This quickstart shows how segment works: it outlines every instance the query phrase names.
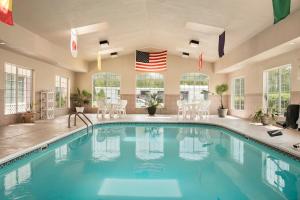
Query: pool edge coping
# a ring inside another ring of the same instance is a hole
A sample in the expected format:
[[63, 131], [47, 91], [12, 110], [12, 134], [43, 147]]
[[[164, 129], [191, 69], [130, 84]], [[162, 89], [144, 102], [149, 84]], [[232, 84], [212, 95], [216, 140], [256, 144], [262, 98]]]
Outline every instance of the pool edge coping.
[[[300, 161], [300, 151], [295, 150], [284, 147], [280, 145], [278, 146], [274, 145], [276, 144], [269, 143], [257, 138], [248, 135], [239, 130], [236, 130], [233, 128], [225, 125], [212, 122], [202, 122], [182, 121], [178, 122], [174, 121], [167, 121], [163, 122], [153, 121], [132, 121], [127, 120], [123, 121], [104, 121], [95, 123], [94, 126], [98, 125], [111, 124], [118, 124], [133, 123], [140, 124], [144, 123], [161, 124], [179, 124], [210, 125], [217, 126], [228, 130], [240, 135], [241, 136], [247, 138], [245, 139], [250, 139], [263, 145], [280, 152], [289, 156], [293, 159]], [[56, 142], [71, 135], [87, 128], [87, 127], [83, 126], [77, 128], [73, 130], [54, 137], [50, 139], [28, 148], [22, 150], [4, 157], [0, 159], [0, 170], [4, 165], [8, 165], [15, 160], [19, 160], [17, 159], [25, 155], [43, 148], [44, 147]], [[93, 125], [89, 125], [88, 127], [92, 126]]]

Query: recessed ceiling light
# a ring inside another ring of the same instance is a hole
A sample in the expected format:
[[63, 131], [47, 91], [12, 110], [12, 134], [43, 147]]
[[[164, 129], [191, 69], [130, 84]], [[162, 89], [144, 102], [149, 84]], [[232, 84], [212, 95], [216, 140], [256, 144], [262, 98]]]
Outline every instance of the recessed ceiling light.
[[198, 47], [199, 45], [199, 41], [195, 40], [190, 40], [189, 45], [194, 48]]
[[99, 43], [101, 48], [108, 48], [109, 46], [109, 42], [106, 40], [101, 41]]
[[188, 58], [189, 57], [189, 53], [185, 52], [182, 52], [182, 57], [184, 58]]
[[2, 41], [0, 41], [0, 45], [5, 45], [6, 43]]
[[111, 58], [115, 58], [118, 57], [118, 52], [114, 52], [110, 53]]

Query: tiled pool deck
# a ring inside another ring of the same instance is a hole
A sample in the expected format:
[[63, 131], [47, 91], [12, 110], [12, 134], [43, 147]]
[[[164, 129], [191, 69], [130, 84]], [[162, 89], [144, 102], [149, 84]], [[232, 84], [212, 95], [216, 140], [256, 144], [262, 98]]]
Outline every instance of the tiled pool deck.
[[[174, 123], [183, 122], [204, 123], [218, 125], [232, 130], [248, 137], [264, 143], [268, 145], [289, 153], [300, 159], [300, 150], [293, 149], [292, 145], [300, 142], [300, 132], [295, 130], [288, 129], [282, 130], [283, 136], [271, 137], [267, 134], [267, 130], [278, 129], [277, 127], [271, 126], [259, 126], [251, 125], [248, 121], [234, 117], [220, 118], [216, 116], [210, 116], [206, 119], [190, 120], [177, 119], [177, 116], [171, 115], [158, 115], [154, 117], [150, 117], [146, 115], [128, 115], [124, 118], [109, 120], [110, 119], [98, 120], [95, 114], [90, 114], [89, 117], [95, 124], [99, 123], [116, 122], [167, 122]], [[49, 142], [65, 136], [77, 130], [86, 127], [79, 119], [78, 122], [77, 127], [67, 128], [67, 116], [62, 116], [53, 120], [43, 121], [38, 121], [33, 124], [17, 124], [0, 127], [0, 164], [5, 162], [22, 154]]]

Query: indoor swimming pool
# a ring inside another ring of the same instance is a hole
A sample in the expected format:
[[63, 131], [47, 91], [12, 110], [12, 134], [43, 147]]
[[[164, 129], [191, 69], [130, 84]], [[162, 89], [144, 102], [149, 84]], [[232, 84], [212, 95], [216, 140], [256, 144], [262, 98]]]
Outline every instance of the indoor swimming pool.
[[163, 200], [180, 199], [185, 200], [212, 199], [216, 200], [251, 199], [284, 199], [295, 200], [300, 198], [300, 162], [284, 154], [218, 126], [196, 124], [130, 123], [112, 123], [104, 125], [96, 125], [93, 133], [88, 134], [83, 130], [49, 145], [46, 149], [33, 152], [29, 155], [2, 167], [0, 171], [0, 200], [8, 199], [79, 200], [104, 200], [108, 199], [123, 200]]

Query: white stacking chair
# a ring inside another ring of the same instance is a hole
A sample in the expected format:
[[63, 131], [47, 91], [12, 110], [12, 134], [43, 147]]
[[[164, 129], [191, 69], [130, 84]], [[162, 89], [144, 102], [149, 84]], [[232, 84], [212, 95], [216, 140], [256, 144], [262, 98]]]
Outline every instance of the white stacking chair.
[[205, 101], [201, 101], [199, 104], [198, 111], [197, 113], [199, 117], [208, 117], [209, 115], [209, 109], [211, 102], [210, 100], [203, 100]]
[[177, 100], [176, 105], [177, 103], [177, 117], [178, 119], [181, 114], [183, 116], [184, 109], [183, 106], [183, 102], [181, 100]]
[[177, 106], [178, 110], [177, 114], [177, 118], [179, 118], [180, 115], [182, 115], [184, 119], [185, 113], [185, 111], [184, 102], [180, 100], [177, 100]]
[[97, 103], [97, 108], [98, 106], [97, 111], [97, 118], [99, 118], [99, 114], [101, 113], [101, 118], [105, 118], [105, 115], [110, 113], [108, 107], [107, 109], [106, 101], [104, 100], [98, 100]]
[[128, 101], [126, 100], [121, 100], [119, 103], [119, 104], [116, 111], [117, 111], [118, 115], [121, 116], [126, 116], [127, 112], [126, 114], [126, 109]]

